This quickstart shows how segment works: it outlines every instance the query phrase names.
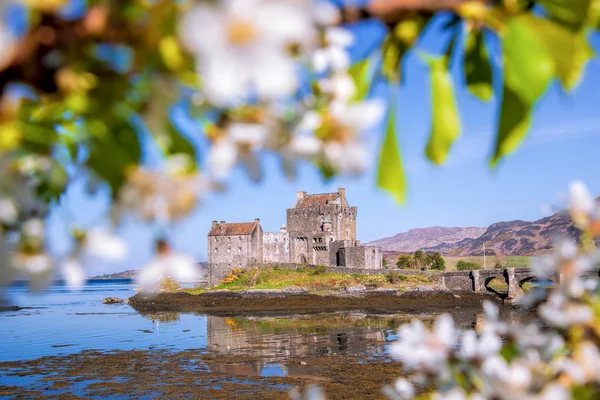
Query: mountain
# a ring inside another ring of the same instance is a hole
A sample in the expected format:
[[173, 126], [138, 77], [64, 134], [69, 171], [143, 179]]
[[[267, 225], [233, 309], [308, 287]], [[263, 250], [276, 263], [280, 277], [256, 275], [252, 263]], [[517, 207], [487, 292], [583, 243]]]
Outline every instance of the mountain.
[[569, 237], [578, 241], [581, 232], [573, 224], [567, 212], [561, 211], [547, 217], [531, 222], [519, 220], [495, 223], [489, 226], [485, 232], [480, 237], [452, 243], [444, 243], [424, 248], [425, 252], [439, 252], [445, 255], [466, 256], [482, 255], [484, 242], [486, 247], [486, 254], [519, 255], [531, 255], [551, 249], [554, 237]]
[[486, 228], [474, 227], [445, 227], [436, 226], [432, 227], [412, 229], [406, 232], [400, 233], [393, 236], [379, 239], [366, 244], [369, 245], [382, 247], [386, 251], [392, 251], [402, 253], [411, 253], [420, 249], [434, 247], [442, 245], [452, 245], [469, 239], [473, 239], [479, 237], [486, 232]]
[[120, 272], [109, 274], [103, 274], [105, 275], [91, 277], [90, 279], [134, 279], [136, 278], [139, 271], [137, 270], [128, 270]]
[[[566, 237], [579, 240], [581, 233], [573, 224], [567, 211], [560, 211], [550, 216], [531, 222], [519, 220], [499, 222], [493, 224], [487, 228], [451, 228], [435, 227], [415, 229], [389, 237], [374, 241], [368, 244], [383, 247], [385, 254], [392, 256], [402, 253], [411, 253], [420, 249], [426, 252], [438, 252], [443, 255], [456, 256], [482, 256], [484, 243], [487, 255], [514, 255], [529, 256], [552, 249], [555, 237]], [[600, 202], [600, 198], [595, 199]]]

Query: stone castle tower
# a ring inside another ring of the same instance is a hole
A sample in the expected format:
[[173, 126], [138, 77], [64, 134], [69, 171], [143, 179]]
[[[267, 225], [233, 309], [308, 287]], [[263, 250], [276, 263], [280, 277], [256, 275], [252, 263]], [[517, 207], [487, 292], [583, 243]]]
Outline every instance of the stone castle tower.
[[360, 246], [360, 242], [356, 240], [356, 230], [357, 208], [349, 206], [344, 189], [340, 187], [336, 193], [311, 194], [301, 191], [297, 192], [297, 198], [293, 208], [286, 209], [287, 228], [284, 224], [278, 232], [263, 232], [258, 218], [253, 222], [231, 223], [213, 221], [208, 237], [209, 284], [215, 284], [233, 268], [247, 268], [264, 264], [324, 265], [330, 268], [345, 268], [357, 270], [382, 268], [383, 252], [380, 247], [368, 246]]

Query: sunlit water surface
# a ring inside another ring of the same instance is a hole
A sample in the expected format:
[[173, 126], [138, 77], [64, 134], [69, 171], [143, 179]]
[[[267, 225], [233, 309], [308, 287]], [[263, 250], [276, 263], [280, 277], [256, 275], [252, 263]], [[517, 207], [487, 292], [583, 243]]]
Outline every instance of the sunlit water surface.
[[[60, 285], [53, 286], [43, 293], [32, 294], [23, 285], [5, 289], [3, 295], [5, 302], [25, 308], [18, 311], [0, 312], [0, 362], [36, 359], [45, 356], [74, 354], [86, 350], [141, 350], [164, 349], [176, 351], [192, 349], [226, 355], [258, 356], [262, 361], [254, 367], [257, 371], [238, 371], [242, 375], [282, 376], [287, 374], [285, 359], [331, 355], [360, 357], [365, 359], [382, 356], [386, 354], [400, 324], [417, 317], [431, 325], [436, 314], [370, 314], [352, 312], [266, 317], [233, 316], [229, 317], [209, 316], [191, 313], [163, 313], [142, 315], [126, 304], [105, 305], [101, 300], [108, 297], [128, 298], [136, 293], [132, 283], [121, 281], [98, 281], [88, 283], [82, 291], [71, 291]], [[480, 310], [471, 308], [466, 310], [456, 309], [451, 312], [460, 328], [479, 327], [481, 320]], [[222, 372], [236, 373], [241, 366], [227, 365]], [[11, 384], [19, 384], [19, 377], [14, 377]]]

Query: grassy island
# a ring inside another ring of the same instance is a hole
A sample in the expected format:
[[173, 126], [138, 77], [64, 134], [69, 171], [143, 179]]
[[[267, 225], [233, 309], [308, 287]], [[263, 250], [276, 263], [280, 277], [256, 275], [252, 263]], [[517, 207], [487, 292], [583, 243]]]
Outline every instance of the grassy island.
[[416, 274], [406, 275], [391, 271], [387, 274], [378, 274], [370, 275], [326, 272], [326, 268], [317, 266], [312, 268], [289, 270], [275, 268], [242, 270], [235, 269], [221, 281], [219, 285], [207, 288], [181, 289], [191, 294], [200, 294], [210, 291], [226, 289], [233, 291], [241, 291], [251, 289], [282, 289], [289, 286], [296, 286], [307, 290], [312, 293], [327, 293], [358, 285], [364, 285], [367, 289], [392, 288], [402, 291], [414, 289], [420, 286], [433, 284], [431, 278], [426, 274]]

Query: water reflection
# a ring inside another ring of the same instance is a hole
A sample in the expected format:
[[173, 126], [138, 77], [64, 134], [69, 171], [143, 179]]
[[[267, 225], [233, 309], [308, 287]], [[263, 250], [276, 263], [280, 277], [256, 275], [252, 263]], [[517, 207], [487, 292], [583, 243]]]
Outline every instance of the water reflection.
[[341, 314], [331, 314], [272, 318], [226, 317], [207, 316], [208, 333], [207, 338], [207, 349], [220, 354], [261, 356], [267, 362], [288, 358], [349, 354], [365, 356], [383, 352], [387, 334], [400, 324], [400, 316], [379, 316], [360, 314], [339, 313]]

